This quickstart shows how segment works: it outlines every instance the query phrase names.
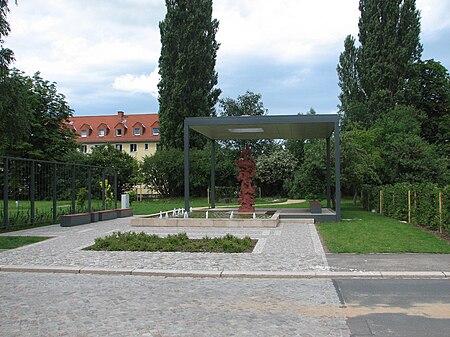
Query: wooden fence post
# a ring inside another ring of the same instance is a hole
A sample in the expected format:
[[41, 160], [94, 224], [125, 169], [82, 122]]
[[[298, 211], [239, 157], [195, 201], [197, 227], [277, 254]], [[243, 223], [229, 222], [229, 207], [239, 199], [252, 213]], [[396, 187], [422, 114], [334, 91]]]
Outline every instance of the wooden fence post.
[[411, 192], [412, 191], [408, 190], [408, 223], [411, 223]]
[[380, 190], [380, 208], [379, 206], [380, 210], [380, 213], [382, 216], [383, 212], [383, 192], [384, 191]]

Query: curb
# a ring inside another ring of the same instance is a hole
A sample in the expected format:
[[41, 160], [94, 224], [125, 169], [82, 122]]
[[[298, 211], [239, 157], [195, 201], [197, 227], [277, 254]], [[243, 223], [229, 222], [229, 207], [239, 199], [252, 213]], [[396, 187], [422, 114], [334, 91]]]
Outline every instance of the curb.
[[450, 279], [450, 271], [435, 271], [419, 272], [397, 271], [342, 272], [326, 271], [320, 271], [316, 272], [312, 271], [299, 272], [293, 271], [246, 271], [182, 270], [171, 270], [124, 268], [77, 267], [45, 266], [32, 266], [10, 265], [8, 266], [0, 266], [0, 272], [52, 273], [84, 274], [99, 275], [121, 275], [171, 277], [208, 278], [243, 278], [266, 279], [370, 279]]

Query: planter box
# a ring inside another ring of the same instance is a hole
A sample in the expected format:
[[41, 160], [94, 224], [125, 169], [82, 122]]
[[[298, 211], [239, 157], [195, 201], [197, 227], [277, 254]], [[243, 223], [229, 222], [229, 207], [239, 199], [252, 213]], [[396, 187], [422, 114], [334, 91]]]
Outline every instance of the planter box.
[[91, 222], [91, 213], [79, 213], [81, 214], [62, 215], [60, 218], [60, 226], [63, 227], [68, 227], [87, 224]]
[[133, 216], [133, 209], [131, 208], [121, 208], [116, 210], [117, 212], [117, 217], [120, 218]]
[[318, 201], [311, 201], [310, 204], [310, 212], [313, 213], [322, 213], [322, 207], [320, 202]]
[[117, 218], [117, 210], [106, 210], [97, 212], [99, 215], [99, 221], [103, 221], [112, 220]]
[[91, 214], [91, 222], [98, 222], [99, 220], [99, 213], [97, 212], [93, 212], [89, 214]]

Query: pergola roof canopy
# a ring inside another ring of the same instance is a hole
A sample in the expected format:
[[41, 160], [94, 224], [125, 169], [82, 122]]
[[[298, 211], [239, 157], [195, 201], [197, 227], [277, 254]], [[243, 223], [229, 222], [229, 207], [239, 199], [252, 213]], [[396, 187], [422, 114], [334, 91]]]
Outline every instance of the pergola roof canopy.
[[278, 116], [250, 116], [228, 117], [193, 117], [185, 119], [185, 124], [194, 130], [213, 140], [265, 139], [300, 139], [329, 138], [335, 129], [335, 124], [339, 122], [339, 117], [336, 115], [282, 115]]

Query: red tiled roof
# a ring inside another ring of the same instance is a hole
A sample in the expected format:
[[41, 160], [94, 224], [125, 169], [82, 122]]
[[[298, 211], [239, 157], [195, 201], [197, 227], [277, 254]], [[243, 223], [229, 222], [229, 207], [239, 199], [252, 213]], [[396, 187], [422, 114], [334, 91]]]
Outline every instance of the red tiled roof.
[[[128, 142], [134, 141], [138, 142], [145, 141], [150, 141], [157, 142], [160, 138], [158, 133], [157, 137], [153, 135], [153, 128], [159, 128], [159, 123], [158, 114], [130, 114], [130, 115], [120, 112], [116, 115], [98, 116], [82, 116], [69, 118], [69, 127], [80, 136], [76, 140], [83, 143]], [[138, 137], [134, 135], [134, 127], [141, 127], [141, 133]], [[122, 136], [116, 136], [116, 128], [122, 127]], [[81, 132], [83, 129], [87, 129], [87, 137], [81, 137]], [[99, 131], [103, 127], [105, 131], [104, 136], [99, 136]], [[88, 129], [89, 125], [92, 128], [90, 133]]]

